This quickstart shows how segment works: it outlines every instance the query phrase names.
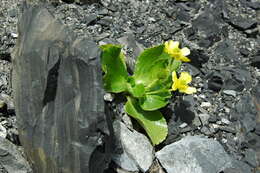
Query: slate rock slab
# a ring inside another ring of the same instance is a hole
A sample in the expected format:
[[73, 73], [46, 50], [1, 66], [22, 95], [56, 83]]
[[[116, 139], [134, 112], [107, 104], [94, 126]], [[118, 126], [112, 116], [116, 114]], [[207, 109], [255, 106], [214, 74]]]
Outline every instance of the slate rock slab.
[[142, 172], [146, 172], [152, 164], [154, 157], [153, 147], [152, 146], [148, 138], [142, 134], [137, 132], [138, 131], [128, 129], [125, 124], [119, 121], [115, 121], [113, 125], [115, 130], [115, 134], [117, 141], [117, 152], [113, 155], [113, 159], [118, 165], [126, 170], [131, 171], [138, 171], [139, 168]]
[[[157, 157], [159, 161], [168, 173], [178, 172], [179, 173], [189, 173], [193, 172], [200, 173], [220, 172], [228, 168], [233, 168], [233, 167], [237, 168], [239, 166], [238, 161], [233, 159], [226, 153], [224, 149], [219, 142], [215, 141], [215, 140], [202, 137], [198, 136], [187, 136], [179, 141], [166, 146], [161, 150], [156, 153], [156, 157]], [[247, 172], [249, 169], [247, 165], [244, 172]]]
[[251, 96], [251, 94], [244, 94], [246, 95], [242, 96], [240, 100], [236, 105], [234, 110], [232, 110], [230, 116], [231, 120], [238, 120], [241, 124], [243, 128], [244, 133], [247, 133], [254, 130], [256, 128], [257, 114], [257, 105], [254, 104], [254, 97]]
[[[24, 11], [18, 25], [19, 36], [13, 60], [14, 67], [13, 72], [13, 86], [15, 99], [14, 100], [18, 122], [20, 139], [29, 160], [33, 166], [33, 171], [39, 173], [101, 173], [110, 161], [111, 139], [112, 122], [106, 120], [104, 112], [103, 92], [101, 83], [102, 77], [101, 69], [99, 59], [100, 52], [96, 44], [88, 39], [78, 39], [72, 32], [53, 17], [53, 16], [46, 8], [37, 6], [24, 6]], [[111, 128], [107, 128], [109, 124]]]
[[0, 162], [1, 166], [3, 166], [6, 171], [10, 173], [33, 173], [29, 164], [24, 158], [21, 153], [18, 149], [19, 148], [7, 140], [1, 137], [0, 138]]

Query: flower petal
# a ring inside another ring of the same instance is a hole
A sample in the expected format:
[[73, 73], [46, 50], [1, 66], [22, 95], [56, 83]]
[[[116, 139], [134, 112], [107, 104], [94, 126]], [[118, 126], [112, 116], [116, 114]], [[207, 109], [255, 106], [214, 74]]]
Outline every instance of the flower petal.
[[172, 85], [172, 90], [175, 91], [178, 89], [178, 85], [177, 82], [174, 82]]
[[165, 47], [164, 46], [164, 51], [169, 54], [171, 54], [172, 51], [170, 47], [172, 40], [168, 41], [166, 41], [164, 45]]
[[187, 84], [191, 82], [192, 80], [192, 79], [191, 75], [187, 72], [181, 72], [181, 74], [179, 78], [179, 81], [180, 79], [183, 83]]
[[172, 80], [173, 82], [177, 82], [177, 80], [178, 80], [176, 71], [173, 71], [172, 74]]
[[169, 42], [167, 40], [164, 44], [166, 50], [170, 49], [169, 48]]
[[178, 41], [174, 41], [170, 40], [169, 48], [172, 50], [178, 50], [179, 48], [179, 42]]
[[190, 54], [190, 50], [186, 47], [185, 47], [181, 49], [181, 52], [183, 56], [186, 56]]
[[197, 89], [196, 91], [196, 88], [192, 87], [188, 87], [184, 90], [181, 90], [179, 91], [187, 94], [191, 94], [196, 93]]
[[178, 80], [177, 76], [176, 71], [173, 71], [172, 74], [172, 79], [173, 83], [172, 86], [172, 90], [175, 91], [178, 89]]
[[183, 62], [190, 62], [190, 59], [184, 56], [182, 56], [178, 59], [181, 60]]

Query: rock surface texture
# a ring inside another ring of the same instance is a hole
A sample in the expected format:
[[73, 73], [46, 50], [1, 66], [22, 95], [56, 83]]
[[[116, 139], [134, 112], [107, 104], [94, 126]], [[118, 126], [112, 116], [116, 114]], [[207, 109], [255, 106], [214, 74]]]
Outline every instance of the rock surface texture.
[[15, 51], [15, 55], [13, 61], [14, 66], [13, 73], [13, 85], [15, 92], [15, 104], [18, 121], [19, 136], [27, 156], [33, 167], [33, 172], [38, 173], [102, 173], [105, 168], [110, 161], [111, 144], [109, 128], [105, 116], [104, 111], [103, 92], [101, 82], [101, 71], [99, 63], [99, 50], [97, 45], [88, 39], [78, 39], [70, 31], [51, 15], [47, 9], [42, 7], [37, 7], [24, 6], [23, 13], [18, 25], [18, 32], [19, 36]]
[[[156, 153], [156, 157], [160, 160], [159, 161], [168, 173], [174, 172], [183, 173], [189, 173], [193, 172], [200, 173], [218, 173], [228, 168], [236, 168], [239, 166], [235, 163], [238, 161], [233, 160], [225, 151], [221, 144], [213, 139], [209, 139], [198, 136], [188, 136], [183, 138], [183, 139], [179, 141], [164, 147], [164, 148]], [[244, 169], [244, 167], [241, 167], [244, 173], [250, 173], [249, 170], [251, 169]]]
[[124, 123], [117, 121], [115, 121], [113, 125], [114, 127], [115, 132], [115, 136], [118, 142], [117, 143], [117, 152], [113, 155], [113, 159], [118, 165], [126, 170], [131, 171], [138, 171], [139, 169], [143, 172], [145, 172], [149, 169], [152, 164], [154, 157], [153, 147], [147, 137], [142, 134], [137, 132], [138, 131], [128, 129]]
[[[26, 159], [24, 158], [22, 154], [19, 150], [17, 146], [13, 144], [9, 141], [8, 140], [1, 137], [0, 138], [0, 162], [7, 172], [20, 173], [32, 173], [31, 167], [30, 166]], [[0, 171], [2, 172], [1, 169]]]

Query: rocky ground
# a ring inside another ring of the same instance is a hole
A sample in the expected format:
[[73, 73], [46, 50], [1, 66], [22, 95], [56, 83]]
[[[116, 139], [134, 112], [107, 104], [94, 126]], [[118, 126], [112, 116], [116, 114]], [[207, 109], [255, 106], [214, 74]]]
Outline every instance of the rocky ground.
[[[124, 152], [115, 154], [109, 168], [104, 172], [125, 172], [129, 171], [136, 172], [162, 173], [185, 172], [211, 173], [216, 172], [228, 173], [237, 172], [245, 173], [250, 172], [260, 172], [260, 34], [260, 3], [255, 0], [228, 0], [224, 1], [214, 0], [200, 0], [196, 1], [176, 0], [171, 1], [161, 0], [101, 0], [97, 3], [69, 3], [61, 2], [53, 3], [54, 8], [48, 8], [52, 13], [80, 37], [92, 38], [97, 44], [114, 43], [125, 45], [124, 50], [128, 57], [134, 58], [143, 48], [159, 44], [170, 39], [180, 41], [182, 45], [191, 48], [190, 58], [193, 62], [184, 65], [183, 70], [189, 71], [194, 79], [192, 85], [196, 87], [198, 91], [195, 95], [186, 95], [178, 94], [172, 98], [171, 103], [162, 111], [166, 114], [169, 127], [169, 134], [166, 140], [160, 145], [153, 148], [144, 136], [137, 132], [134, 133], [127, 128], [132, 126], [132, 122], [125, 114], [122, 108], [123, 103], [117, 101], [117, 97], [106, 98], [107, 104], [114, 108], [115, 118], [114, 129], [121, 129], [120, 134], [126, 134], [129, 138], [123, 139], [118, 137], [123, 146]], [[22, 161], [17, 164], [14, 160], [23, 160], [23, 154], [12, 153], [15, 157], [8, 158], [13, 161], [6, 162], [5, 153], [11, 153], [7, 145], [22, 151], [18, 136], [15, 112], [13, 103], [11, 86], [12, 52], [18, 36], [16, 26], [21, 10], [22, 2], [17, 0], [1, 0], [0, 5], [0, 121], [0, 138], [6, 142], [0, 142], [0, 167], [2, 172], [10, 172], [10, 167], [19, 167]], [[175, 163], [169, 162], [174, 159]]]

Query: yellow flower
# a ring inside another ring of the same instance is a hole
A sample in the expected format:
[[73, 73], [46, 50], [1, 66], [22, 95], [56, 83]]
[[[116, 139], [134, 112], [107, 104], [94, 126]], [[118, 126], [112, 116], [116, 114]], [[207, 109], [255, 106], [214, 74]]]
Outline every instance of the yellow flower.
[[186, 47], [185, 47], [181, 49], [179, 47], [179, 43], [178, 41], [174, 41], [170, 40], [171, 41], [166, 41], [164, 45], [165, 45], [164, 50], [167, 53], [177, 60], [179, 60], [185, 62], [190, 62], [190, 59], [187, 57], [186, 56], [190, 54], [190, 50]]
[[192, 80], [192, 79], [191, 75], [187, 72], [181, 72], [180, 76], [178, 79], [177, 76], [176, 71], [173, 71], [172, 74], [173, 85], [172, 86], [172, 90], [175, 91], [176, 91], [178, 88], [179, 92], [188, 94], [192, 94], [196, 92], [196, 88], [188, 86], [187, 84], [189, 84]]

